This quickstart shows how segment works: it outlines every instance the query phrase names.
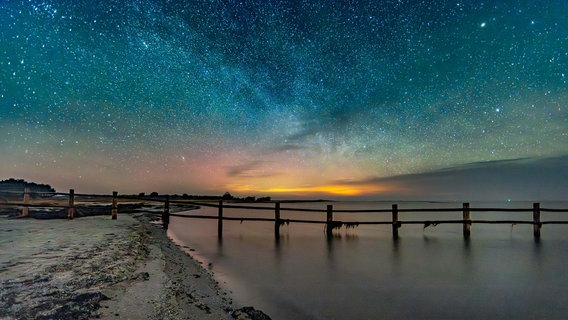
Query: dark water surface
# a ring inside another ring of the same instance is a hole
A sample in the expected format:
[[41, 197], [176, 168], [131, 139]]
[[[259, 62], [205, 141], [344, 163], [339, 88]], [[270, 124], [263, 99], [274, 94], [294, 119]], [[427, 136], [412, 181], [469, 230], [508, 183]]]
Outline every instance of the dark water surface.
[[[282, 227], [279, 241], [274, 240], [274, 223], [225, 221], [222, 241], [217, 238], [217, 221], [172, 217], [169, 233], [176, 241], [195, 250], [192, 254], [210, 266], [216, 277], [232, 291], [238, 305], [252, 305], [264, 311], [276, 320], [281, 319], [565, 319], [568, 314], [568, 225], [543, 225], [541, 242], [533, 240], [532, 225], [489, 225], [473, 224], [471, 241], [463, 241], [461, 225], [441, 225], [425, 228], [421, 225], [402, 225], [399, 241], [392, 240], [391, 225], [361, 225], [354, 229], [336, 231], [331, 239], [326, 238], [323, 225], [294, 223]], [[390, 213], [335, 213], [333, 219], [348, 221], [390, 221]], [[400, 213], [400, 220], [461, 219], [460, 213]], [[473, 213], [472, 219], [491, 219], [532, 220], [532, 213]], [[391, 208], [389, 203], [333, 203], [335, 209]], [[261, 212], [247, 210], [225, 209], [225, 216], [255, 216], [274, 217], [273, 210]], [[304, 218], [325, 221], [325, 213], [296, 213], [283, 211], [282, 218]], [[402, 203], [399, 208], [428, 207], [461, 207], [461, 204]], [[326, 203], [282, 204], [282, 206], [325, 209]], [[531, 208], [531, 203], [502, 204], [472, 204], [472, 207], [508, 206]], [[542, 213], [542, 220], [562, 220], [566, 214]], [[187, 214], [217, 214], [217, 208], [203, 208]], [[557, 203], [548, 205], [543, 203], [542, 207], [568, 207]]]

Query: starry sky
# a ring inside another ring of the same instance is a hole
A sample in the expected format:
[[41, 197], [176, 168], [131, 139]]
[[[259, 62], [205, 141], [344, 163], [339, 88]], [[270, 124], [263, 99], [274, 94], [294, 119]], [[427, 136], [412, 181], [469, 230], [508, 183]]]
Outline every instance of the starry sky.
[[0, 9], [0, 179], [19, 178], [50, 184], [60, 191], [137, 193], [141, 192], [254, 195], [277, 198], [298, 197], [436, 198], [565, 199], [568, 189], [568, 0], [528, 1], [304, 0], [166, 0], [106, 1], [68, 0], [3, 0]]

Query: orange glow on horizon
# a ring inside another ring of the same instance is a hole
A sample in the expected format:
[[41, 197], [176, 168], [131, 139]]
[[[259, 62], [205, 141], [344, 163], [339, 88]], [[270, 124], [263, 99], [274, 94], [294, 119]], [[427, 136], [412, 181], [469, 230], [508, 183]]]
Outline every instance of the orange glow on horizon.
[[376, 193], [381, 193], [394, 190], [391, 188], [374, 185], [346, 185], [336, 184], [334, 185], [306, 186], [307, 187], [282, 187], [260, 188], [256, 188], [251, 185], [234, 186], [233, 189], [239, 192], [249, 192], [253, 191], [267, 193], [272, 193], [296, 195], [326, 194], [340, 196], [355, 196], [366, 195]]

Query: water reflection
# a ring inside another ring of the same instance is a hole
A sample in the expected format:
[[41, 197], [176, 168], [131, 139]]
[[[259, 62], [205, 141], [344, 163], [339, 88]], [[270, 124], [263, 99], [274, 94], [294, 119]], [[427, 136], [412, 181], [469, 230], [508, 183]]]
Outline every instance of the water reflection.
[[275, 245], [276, 251], [280, 251], [280, 238], [281, 238], [280, 234], [276, 234], [278, 235], [275, 235], [274, 240], [275, 238]]
[[191, 225], [175, 219], [169, 226], [181, 241], [195, 248], [205, 259], [214, 263], [216, 276], [224, 277], [237, 302], [255, 305], [277, 319], [375, 318], [378, 313], [384, 318], [410, 319], [421, 318], [460, 318], [483, 319], [540, 317], [537, 311], [549, 318], [558, 318], [568, 312], [568, 307], [558, 302], [568, 300], [568, 276], [564, 272], [568, 259], [568, 236], [565, 228], [543, 232], [543, 240], [535, 243], [530, 226], [495, 226], [475, 225], [469, 240], [463, 239], [461, 227], [440, 225], [435, 228], [403, 225], [400, 238], [394, 240], [389, 226], [360, 226], [355, 230], [337, 229], [329, 236], [322, 230], [322, 226], [294, 224], [281, 230], [279, 237], [275, 237], [274, 225], [266, 223], [226, 224], [223, 239], [216, 241], [216, 223], [191, 220]]
[[341, 236], [337, 235], [334, 236], [332, 232], [331, 234], [326, 234], [326, 240], [327, 256], [328, 262], [330, 262], [332, 267], [333, 264], [333, 256], [334, 252], [333, 248], [335, 237], [339, 237]]

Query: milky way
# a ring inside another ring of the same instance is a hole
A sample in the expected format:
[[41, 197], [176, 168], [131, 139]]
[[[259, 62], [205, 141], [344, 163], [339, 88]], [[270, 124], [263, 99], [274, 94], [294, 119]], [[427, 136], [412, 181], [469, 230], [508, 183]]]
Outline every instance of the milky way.
[[478, 163], [490, 164], [513, 159], [561, 159], [558, 170], [565, 174], [568, 150], [568, 7], [567, 1], [370, 1], [277, 1], [273, 0], [215, 1], [104, 1], [3, 1], [0, 5], [0, 75], [0, 178], [21, 177], [55, 185], [59, 189], [74, 188], [85, 191], [220, 193], [227, 190], [238, 194], [303, 195], [317, 193], [342, 195], [401, 194], [409, 188], [395, 188], [389, 177], [421, 174]]

